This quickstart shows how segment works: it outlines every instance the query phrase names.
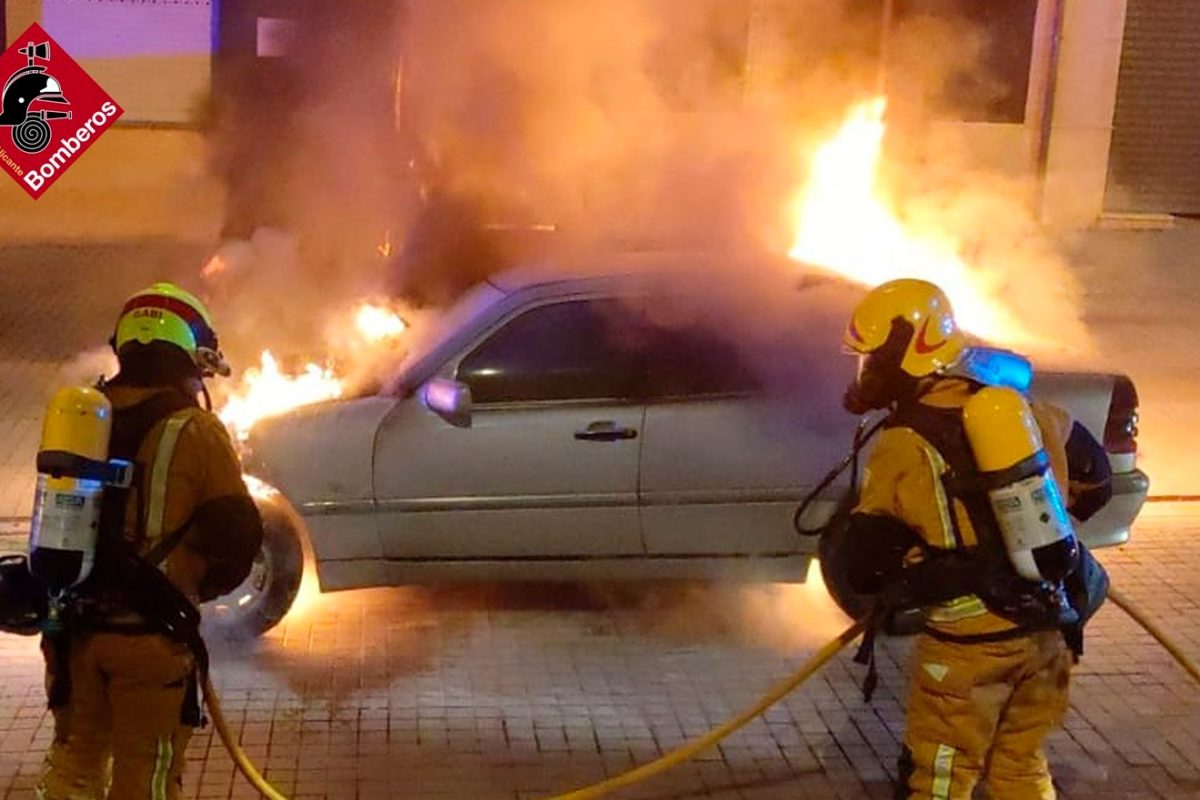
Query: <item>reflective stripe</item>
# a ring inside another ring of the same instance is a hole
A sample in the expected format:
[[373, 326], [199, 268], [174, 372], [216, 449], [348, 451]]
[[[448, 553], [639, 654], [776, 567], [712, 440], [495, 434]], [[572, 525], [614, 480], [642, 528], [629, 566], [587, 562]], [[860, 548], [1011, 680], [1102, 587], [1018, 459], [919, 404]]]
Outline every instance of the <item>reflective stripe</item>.
[[152, 546], [162, 537], [170, 466], [179, 435], [183, 428], [191, 420], [191, 415], [186, 413], [173, 415], [167, 421], [160, 439], [154, 461], [148, 494], [149, 499], [145, 531], [144, 546]]
[[951, 511], [942, 480], [942, 476], [947, 470], [946, 464], [940, 453], [921, 438], [932, 474], [932, 482], [936, 498], [936, 502], [941, 528], [943, 547], [947, 549], [954, 549], [957, 545], [952, 521], [950, 516]]
[[150, 794], [152, 800], [167, 800], [168, 779], [173, 761], [173, 742], [171, 736], [163, 736], [157, 740], [157, 752], [154, 772], [151, 777]]
[[987, 607], [977, 595], [965, 595], [953, 600], [931, 607], [927, 611], [930, 620], [938, 622], [948, 622], [980, 616], [988, 612]]
[[935, 800], [949, 800], [951, 790], [953, 761], [956, 752], [953, 747], [943, 744], [939, 744], [934, 760], [933, 769], [933, 779], [931, 787], [931, 797]]

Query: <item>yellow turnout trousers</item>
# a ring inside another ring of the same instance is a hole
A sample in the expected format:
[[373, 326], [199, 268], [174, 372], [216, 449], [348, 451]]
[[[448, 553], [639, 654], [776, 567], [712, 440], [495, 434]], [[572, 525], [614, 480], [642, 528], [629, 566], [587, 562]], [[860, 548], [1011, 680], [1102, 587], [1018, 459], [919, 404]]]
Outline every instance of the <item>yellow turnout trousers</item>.
[[1052, 800], [1056, 797], [1042, 744], [1049, 731], [1061, 723], [1068, 707], [1068, 685], [1073, 658], [1059, 631], [1043, 631], [1002, 642], [963, 644], [940, 641], [924, 633], [918, 637], [911, 666], [905, 746], [912, 763], [902, 766], [902, 781], [907, 777], [908, 798], [969, 800], [977, 783], [982, 780], [991, 800]]
[[[185, 750], [192, 731], [180, 721], [194, 659], [186, 646], [157, 634], [95, 633], [72, 636], [69, 657], [72, 685], [69, 703], [55, 711], [54, 739], [45, 761], [37, 797], [47, 800], [175, 800], [180, 797]], [[47, 681], [51, 680], [53, 659], [47, 656]]]

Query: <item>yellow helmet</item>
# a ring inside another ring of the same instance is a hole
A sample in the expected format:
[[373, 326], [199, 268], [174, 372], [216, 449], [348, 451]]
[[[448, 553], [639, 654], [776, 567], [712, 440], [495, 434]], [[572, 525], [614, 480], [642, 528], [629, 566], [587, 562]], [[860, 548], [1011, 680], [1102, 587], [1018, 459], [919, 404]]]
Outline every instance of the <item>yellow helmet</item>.
[[[891, 342], [895, 348], [904, 347], [896, 366], [914, 379], [928, 376], [957, 362], [966, 348], [966, 338], [956, 324], [949, 300], [939, 287], [929, 282], [916, 279], [897, 279], [883, 284], [870, 291], [853, 312], [843, 337], [843, 343], [849, 351], [865, 356], [881, 351], [893, 336], [902, 336], [905, 340]], [[896, 326], [897, 322], [909, 324]]]
[[217, 336], [213, 328], [208, 310], [198, 298], [173, 283], [158, 282], [131, 296], [124, 305], [118, 319], [112, 342], [113, 349], [119, 352], [124, 345], [135, 341], [140, 343], [165, 342], [176, 346], [186, 352], [203, 376], [230, 374], [230, 369], [220, 352]]

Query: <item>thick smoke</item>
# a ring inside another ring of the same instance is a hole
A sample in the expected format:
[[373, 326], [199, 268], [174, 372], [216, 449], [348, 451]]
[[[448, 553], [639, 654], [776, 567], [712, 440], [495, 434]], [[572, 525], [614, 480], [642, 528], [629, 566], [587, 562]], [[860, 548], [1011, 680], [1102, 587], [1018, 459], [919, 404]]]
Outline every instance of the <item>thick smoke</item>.
[[[210, 281], [227, 329], [226, 347], [253, 361], [261, 347], [319, 358], [330, 345], [327, 327], [361, 296], [400, 294], [417, 305], [441, 307], [486, 274], [520, 260], [569, 264], [581, 253], [672, 247], [783, 254], [793, 242], [793, 198], [804, 183], [806, 158], [836, 131], [851, 107], [884, 88], [890, 99], [882, 185], [904, 220], [949, 242], [1024, 325], [1062, 339], [1046, 350], [1087, 341], [1078, 313], [1079, 284], [1034, 220], [1035, 188], [1026, 171], [996, 170], [951, 120], [963, 101], [1003, 90], [978, 64], [989, 42], [984, 32], [950, 15], [898, 11], [885, 48], [881, 48], [880, 3], [867, 0], [411, 0], [404, 4], [345, 4], [301, 23], [297, 56], [279, 68], [292, 88], [285, 124], [273, 115], [225, 115], [216, 151], [233, 164], [234, 142], [266, 137], [276, 143], [264, 163], [239, 164], [231, 238]], [[825, 386], [829, 391], [821, 410], [841, 415], [835, 404], [850, 365], [837, 357], [839, 329], [856, 294], [827, 286], [796, 293], [798, 268], [781, 258], [681, 259], [673, 265], [698, 289], [689, 306], [652, 315], [663, 326], [712, 328], [743, 349], [770, 387]], [[767, 642], [794, 626], [794, 604], [771, 593], [737, 600], [716, 615], [722, 627], [761, 631]], [[691, 618], [692, 604], [682, 602], [679, 620]]]
[[[217, 141], [248, 141], [268, 133], [280, 146], [266, 163], [239, 172], [239, 188], [258, 175], [246, 219], [278, 227], [231, 245], [229, 261], [254, 265], [216, 278], [239, 338], [286, 351], [314, 353], [324, 345], [324, 318], [362, 294], [399, 293], [420, 304], [442, 306], [490, 271], [551, 253], [686, 245], [786, 251], [792, 234], [791, 203], [804, 178], [805, 157], [835, 131], [850, 106], [885, 86], [889, 99], [884, 185], [907, 222], [943, 233], [1027, 328], [1055, 330], [1053, 350], [1087, 344], [1078, 313], [1079, 284], [1033, 220], [1034, 188], [1026, 178], [994, 170], [944, 119], [953, 119], [968, 87], [975, 100], [1002, 87], [978, 66], [989, 39], [981, 30], [928, 3], [899, 3], [885, 47], [881, 45], [880, 3], [863, 0], [750, 3], [719, 0], [412, 0], [389, 11], [331, 9], [303, 21], [285, 71], [293, 111], [285, 117], [227, 116]], [[775, 275], [764, 279], [763, 299], [777, 297]]]

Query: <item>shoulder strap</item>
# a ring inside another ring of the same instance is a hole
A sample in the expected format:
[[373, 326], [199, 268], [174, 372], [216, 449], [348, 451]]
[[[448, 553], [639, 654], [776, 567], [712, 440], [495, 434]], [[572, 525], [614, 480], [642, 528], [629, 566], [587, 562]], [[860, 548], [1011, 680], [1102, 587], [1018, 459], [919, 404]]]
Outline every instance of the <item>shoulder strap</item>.
[[[110, 458], [119, 458], [134, 462], [142, 443], [156, 425], [164, 419], [190, 408], [198, 408], [195, 399], [173, 389], [165, 389], [134, 405], [117, 409], [113, 415], [113, 427], [109, 451]], [[132, 489], [106, 488], [102, 504], [100, 527], [100, 546], [102, 551], [118, 552], [125, 548], [124, 529], [127, 508], [131, 491], [138, 503], [137, 516], [140, 525], [145, 518], [148, 510], [142, 490], [144, 477], [136, 466]], [[174, 438], [171, 443], [173, 451]]]
[[[948, 499], [957, 500], [962, 504], [979, 543], [999, 555], [1004, 546], [963, 424], [962, 409], [935, 407], [914, 401], [900, 405], [892, 415], [892, 426], [911, 428], [929, 443], [941, 456], [948, 466], [948, 471], [943, 477], [942, 483]], [[963, 541], [956, 514], [950, 514], [959, 542]]]
[[170, 469], [180, 434], [194, 416], [189, 410], [183, 410], [168, 417], [158, 444], [146, 486], [144, 526], [142, 533], [146, 542], [155, 542], [155, 549], [165, 541], [169, 540], [172, 536], [165, 536], [164, 530], [167, 492], [170, 476]]

